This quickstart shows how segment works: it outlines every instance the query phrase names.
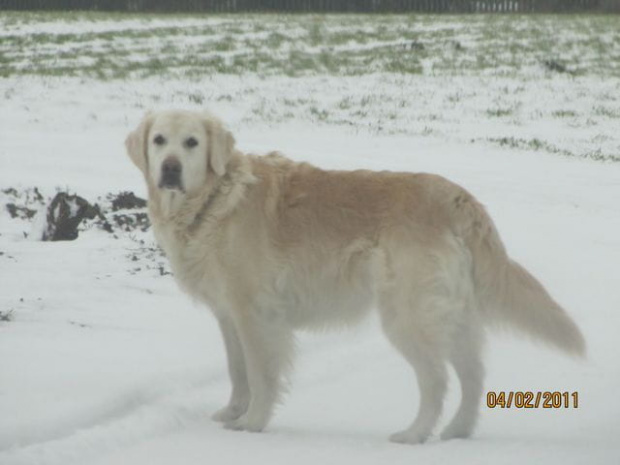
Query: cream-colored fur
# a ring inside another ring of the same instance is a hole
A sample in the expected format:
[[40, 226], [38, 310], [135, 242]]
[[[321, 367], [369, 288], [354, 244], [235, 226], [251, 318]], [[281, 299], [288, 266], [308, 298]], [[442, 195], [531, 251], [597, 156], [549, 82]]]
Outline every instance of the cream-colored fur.
[[[283, 391], [283, 382], [292, 363], [295, 330], [346, 327], [363, 318], [370, 310], [378, 309], [386, 336], [416, 371], [421, 400], [418, 414], [409, 428], [390, 437], [395, 442], [420, 443], [429, 437], [440, 415], [447, 382], [446, 361], [453, 365], [461, 383], [462, 399], [458, 412], [442, 434], [443, 439], [469, 436], [475, 427], [483, 385], [482, 345], [484, 327], [489, 324], [510, 325], [576, 356], [585, 353], [585, 343], [577, 326], [528, 271], [509, 259], [492, 222], [482, 206], [466, 190], [441, 177], [429, 174], [358, 171], [325, 171], [305, 163], [296, 163], [276, 153], [263, 156], [245, 155], [235, 149], [233, 137], [214, 116], [178, 111], [148, 114], [138, 128], [127, 137], [128, 154], [145, 176], [149, 194], [149, 213], [156, 238], [169, 259], [176, 281], [185, 292], [209, 306], [219, 321], [227, 351], [232, 393], [229, 404], [213, 416], [231, 429], [260, 431], [266, 426]], [[162, 165], [170, 159], [182, 167], [179, 188], [161, 187]]]

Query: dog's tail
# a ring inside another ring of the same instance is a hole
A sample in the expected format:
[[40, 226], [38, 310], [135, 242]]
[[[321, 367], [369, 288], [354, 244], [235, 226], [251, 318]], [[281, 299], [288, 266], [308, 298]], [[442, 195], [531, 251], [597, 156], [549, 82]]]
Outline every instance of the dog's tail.
[[463, 192], [454, 201], [453, 212], [458, 223], [457, 234], [463, 238], [471, 253], [472, 259], [475, 291], [480, 311], [484, 313], [484, 320], [496, 326], [507, 326], [520, 330], [536, 339], [556, 347], [573, 356], [585, 357], [586, 345], [583, 335], [575, 323], [561, 306], [552, 298], [539, 281], [522, 266], [509, 258], [493, 222], [482, 205], [467, 192]]

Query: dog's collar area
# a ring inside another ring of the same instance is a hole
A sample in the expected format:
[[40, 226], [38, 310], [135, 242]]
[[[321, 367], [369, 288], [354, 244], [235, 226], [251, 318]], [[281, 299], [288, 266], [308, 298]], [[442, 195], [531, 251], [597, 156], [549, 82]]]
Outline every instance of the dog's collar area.
[[221, 192], [222, 188], [222, 182], [229, 178], [228, 172], [220, 181], [217, 187], [210, 192], [200, 208], [196, 214], [193, 220], [189, 225], [188, 229], [192, 231], [196, 229], [207, 215], [207, 213], [212, 206], [215, 200]]

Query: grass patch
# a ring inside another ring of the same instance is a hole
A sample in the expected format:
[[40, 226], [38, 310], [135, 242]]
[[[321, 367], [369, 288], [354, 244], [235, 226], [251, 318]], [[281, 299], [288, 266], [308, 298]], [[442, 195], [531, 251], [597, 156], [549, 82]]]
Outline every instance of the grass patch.
[[[598, 134], [610, 134], [609, 126], [620, 117], [617, 104], [620, 87], [620, 22], [604, 15], [505, 15], [273, 15], [182, 15], [106, 14], [92, 13], [9, 13], [0, 17], [0, 77], [19, 82], [22, 76], [76, 77], [84, 81], [138, 80], [155, 77], [188, 83], [179, 100], [200, 107], [212, 99], [233, 102], [243, 99], [249, 109], [245, 120], [277, 123], [297, 118], [334, 125], [343, 125], [386, 134], [433, 135], [459, 134], [460, 123], [470, 116], [512, 135], [515, 126], [525, 127], [535, 121], [552, 121], [563, 130], [545, 135], [545, 139], [505, 137], [486, 139], [483, 131], [475, 141], [489, 142], [504, 147], [605, 161], [618, 161], [616, 137], [593, 139]], [[225, 84], [204, 93], [204, 84], [211, 79]], [[591, 129], [586, 137], [570, 137], [573, 129], [578, 132], [582, 127]], [[20, 98], [9, 90], [4, 92], [6, 100]], [[249, 79], [229, 80], [229, 75]]]
[[[620, 76], [620, 27], [615, 18], [599, 15], [525, 16], [479, 15], [443, 16], [423, 15], [218, 15], [213, 16], [116, 14], [91, 12], [73, 13], [11, 13], [2, 14], [0, 24], [6, 35], [0, 38], [0, 73], [3, 77], [25, 75], [64, 75], [89, 77], [97, 79], [124, 79], [130, 76], [186, 76], [254, 73], [266, 76], [285, 75], [297, 77], [320, 74], [325, 75], [352, 76], [369, 73], [456, 75], [482, 73], [503, 76], [517, 76], [524, 73], [543, 72], [554, 74]], [[41, 33], [23, 33], [21, 28], [41, 23]], [[110, 24], [110, 31], [101, 26]]]
[[595, 161], [616, 162], [620, 162], [620, 155], [603, 153], [600, 149], [578, 153], [571, 152], [570, 150], [563, 149], [545, 141], [537, 138], [527, 139], [511, 137], [502, 137], [498, 138], [489, 138], [486, 140], [502, 147], [506, 147], [514, 149], [523, 149], [537, 152], [541, 151], [557, 155], [595, 160]]
[[615, 119], [620, 118], [620, 108], [616, 106], [617, 107], [601, 106], [597, 106], [593, 108], [593, 114], [598, 116], [602, 116], [606, 118]]
[[514, 110], [511, 108], [498, 108], [494, 109], [488, 109], [486, 112], [487, 116], [493, 118], [500, 118], [510, 116], [514, 114]]
[[557, 110], [552, 113], [552, 116], [556, 118], [573, 118], [577, 116], [577, 112], [570, 110]]

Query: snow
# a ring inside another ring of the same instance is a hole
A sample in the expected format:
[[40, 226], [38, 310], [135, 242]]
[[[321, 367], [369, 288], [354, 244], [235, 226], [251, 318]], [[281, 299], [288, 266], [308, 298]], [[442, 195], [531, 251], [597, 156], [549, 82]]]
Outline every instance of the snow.
[[[179, 20], [170, 17], [143, 19], [132, 19], [119, 21], [119, 17], [112, 19], [95, 19], [96, 16], [83, 15], [84, 21], [63, 21], [58, 17], [47, 21], [42, 17], [31, 21], [23, 20], [6, 24], [0, 33], [0, 37], [5, 36], [30, 36], [36, 34], [79, 34], [109, 32], [136, 31], [182, 27], [198, 27], [204, 25], [204, 20], [193, 20], [186, 18]], [[219, 20], [211, 17], [209, 24], [215, 27], [225, 22], [230, 22], [231, 20]]]
[[[620, 306], [620, 163], [596, 161], [578, 156], [600, 148], [605, 154], [620, 154], [617, 119], [595, 112], [603, 104], [617, 111], [617, 101], [608, 99], [620, 86], [619, 78], [588, 76], [547, 78], [406, 76], [371, 74], [355, 77], [314, 76], [299, 78], [213, 75], [198, 82], [167, 78], [103, 82], [80, 78], [12, 77], [0, 79], [0, 189], [37, 187], [50, 199], [60, 187], [94, 202], [109, 192], [128, 190], [145, 197], [144, 181], [124, 153], [123, 140], [148, 108], [208, 108], [229, 124], [242, 150], [258, 153], [278, 149], [292, 158], [338, 169], [362, 168], [436, 172], [462, 184], [487, 205], [512, 256], [537, 275], [580, 325], [588, 341], [589, 359], [580, 363], [506, 333], [491, 333], [488, 345], [486, 391], [578, 391], [579, 409], [490, 409], [481, 404], [481, 422], [473, 439], [442, 442], [434, 438], [426, 445], [409, 447], [387, 443], [387, 435], [408, 425], [417, 407], [418, 395], [411, 371], [382, 336], [374, 319], [352, 332], [302, 335], [291, 392], [264, 434], [230, 432], [210, 420], [209, 415], [226, 402], [229, 388], [221, 339], [212, 315], [180, 293], [170, 275], [161, 275], [140, 250], [153, 245], [152, 231], [112, 235], [93, 228], [71, 242], [39, 242], [31, 238], [41, 227], [41, 212], [31, 221], [12, 219], [3, 207], [0, 212], [0, 311], [12, 311], [12, 321], [0, 321], [0, 464], [89, 464], [308, 463], [492, 463], [607, 464], [620, 462], [620, 403], [613, 397], [620, 386], [619, 342]], [[503, 137], [537, 139], [572, 152], [573, 156], [524, 145], [504, 146], [488, 142]], [[454, 376], [441, 426], [451, 417], [458, 403], [458, 385]], [[487, 116], [487, 109], [514, 105], [514, 115], [504, 119]], [[574, 108], [577, 116], [559, 121], [552, 112]], [[328, 119], [318, 118], [311, 108], [329, 111]], [[355, 106], [350, 112], [340, 104], [348, 97]], [[41, 29], [52, 33], [59, 25], [51, 22]], [[98, 31], [117, 26], [97, 22]], [[203, 103], [188, 98], [199, 92]], [[353, 116], [361, 108], [366, 115]]]

